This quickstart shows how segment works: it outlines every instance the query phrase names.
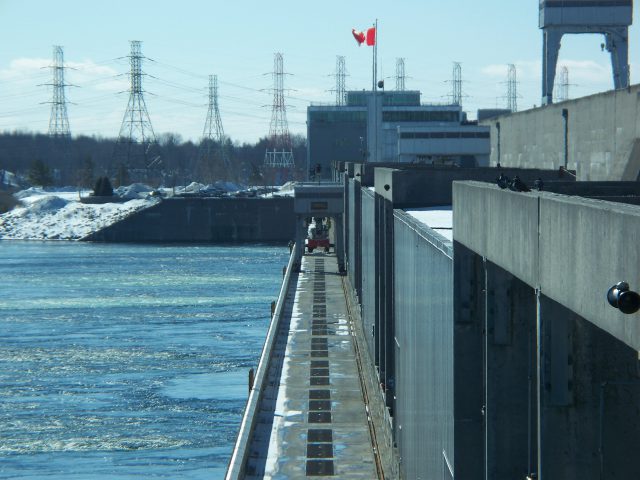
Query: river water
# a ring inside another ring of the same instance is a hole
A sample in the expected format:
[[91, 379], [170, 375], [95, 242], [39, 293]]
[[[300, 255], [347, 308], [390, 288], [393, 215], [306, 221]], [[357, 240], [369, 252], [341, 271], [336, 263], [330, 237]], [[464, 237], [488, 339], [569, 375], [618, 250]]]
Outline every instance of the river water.
[[0, 242], [0, 478], [93, 479], [127, 479], [131, 478], [210, 479], [223, 478], [247, 396], [247, 369], [256, 366], [268, 325], [270, 301], [276, 300], [289, 249], [269, 246], [158, 246], [90, 244], [70, 242]]

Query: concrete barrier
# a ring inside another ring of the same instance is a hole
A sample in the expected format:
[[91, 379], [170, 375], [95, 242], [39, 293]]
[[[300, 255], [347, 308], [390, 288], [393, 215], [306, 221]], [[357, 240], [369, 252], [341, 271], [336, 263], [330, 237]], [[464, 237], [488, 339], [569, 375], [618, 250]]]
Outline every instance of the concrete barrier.
[[220, 242], [287, 242], [295, 238], [295, 217], [292, 197], [260, 198], [208, 198], [168, 198], [149, 208], [140, 211], [83, 239], [87, 241], [120, 242], [199, 242], [203, 243]]
[[636, 180], [640, 171], [640, 85], [634, 85], [628, 89], [611, 91], [494, 118], [480, 123], [491, 127], [491, 151], [490, 164], [509, 167], [556, 169], [562, 166], [577, 170], [578, 180]]

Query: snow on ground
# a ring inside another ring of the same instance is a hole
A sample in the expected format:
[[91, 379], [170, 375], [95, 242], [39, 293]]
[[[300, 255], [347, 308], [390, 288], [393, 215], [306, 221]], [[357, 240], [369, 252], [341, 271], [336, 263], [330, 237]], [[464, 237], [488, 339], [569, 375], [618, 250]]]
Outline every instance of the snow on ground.
[[[80, 203], [78, 191], [62, 191], [48, 192], [38, 188], [31, 188], [14, 194], [22, 202], [21, 206], [0, 216], [0, 239], [59, 240], [78, 240], [93, 232], [112, 224], [128, 216], [134, 212], [148, 207], [159, 201], [158, 199], [134, 199], [123, 203], [87, 204]], [[82, 196], [87, 196], [90, 192], [83, 192]]]
[[440, 206], [415, 209], [407, 209], [405, 212], [419, 221], [437, 232], [449, 240], [453, 242], [453, 233], [452, 229], [453, 225], [452, 206], [448, 205], [449, 206]]

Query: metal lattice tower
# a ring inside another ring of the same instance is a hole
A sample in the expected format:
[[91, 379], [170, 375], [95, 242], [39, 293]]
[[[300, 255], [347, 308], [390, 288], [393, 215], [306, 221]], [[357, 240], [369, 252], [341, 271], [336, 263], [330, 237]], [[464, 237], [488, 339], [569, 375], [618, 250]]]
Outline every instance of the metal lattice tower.
[[53, 63], [50, 67], [53, 72], [53, 79], [51, 84], [46, 84], [53, 86], [53, 94], [51, 102], [51, 110], [48, 134], [54, 137], [69, 137], [71, 136], [67, 112], [65, 88], [69, 84], [65, 84], [64, 75], [65, 68], [63, 50], [62, 46], [53, 46]]
[[336, 96], [336, 105], [342, 106], [346, 104], [346, 75], [345, 56], [336, 56], [336, 74], [335, 72], [336, 84], [335, 90]]
[[508, 64], [507, 87], [507, 108], [512, 112], [517, 112], [517, 73], [516, 68], [514, 64]]
[[144, 57], [141, 52], [141, 41], [131, 41], [130, 66], [130, 94], [128, 104], [123, 119], [116, 146], [115, 156], [118, 161], [130, 167], [148, 169], [159, 164], [159, 157], [152, 155], [151, 148], [157, 141], [152, 127], [143, 94], [142, 79], [144, 75], [142, 71], [142, 64]]
[[201, 157], [207, 161], [213, 161], [213, 157], [217, 153], [227, 168], [229, 162], [225, 144], [226, 140], [219, 110], [218, 103], [218, 80], [217, 75], [209, 75], [209, 80], [208, 111], [202, 138], [201, 145]]
[[396, 58], [396, 91], [405, 91], [405, 81], [406, 77], [405, 72], [405, 58]]
[[292, 149], [292, 143], [286, 116], [286, 107], [284, 99], [284, 81], [283, 58], [281, 53], [274, 54], [274, 70], [272, 74], [274, 84], [273, 91], [274, 95], [273, 100], [272, 115], [269, 133], [269, 148], [266, 149], [264, 162], [265, 166], [272, 167], [290, 168], [294, 167], [294, 159]]
[[453, 62], [452, 81], [452, 95], [451, 93], [452, 100], [452, 104], [457, 105], [462, 105], [462, 84], [461, 63], [457, 62]]
[[569, 99], [569, 74], [567, 66], [562, 66], [559, 75], [559, 80], [556, 86], [556, 92], [554, 96], [560, 102], [565, 101]]

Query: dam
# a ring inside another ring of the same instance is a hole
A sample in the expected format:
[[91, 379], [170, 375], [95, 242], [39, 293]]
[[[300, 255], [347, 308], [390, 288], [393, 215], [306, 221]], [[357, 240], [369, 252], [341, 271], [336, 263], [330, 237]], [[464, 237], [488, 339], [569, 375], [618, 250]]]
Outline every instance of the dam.
[[[293, 251], [227, 478], [300, 478], [304, 476], [347, 478], [542, 478], [633, 478], [640, 470], [634, 451], [640, 439], [639, 327], [636, 314], [626, 314], [607, 303], [607, 291], [621, 280], [638, 289], [637, 251], [627, 243], [640, 234], [639, 188], [637, 182], [576, 182], [563, 171], [501, 170], [524, 179], [544, 178], [544, 190], [514, 191], [471, 178], [487, 173], [419, 167], [390, 168], [361, 164], [342, 165], [344, 204], [345, 270], [339, 269], [337, 255]], [[330, 441], [318, 441], [318, 431], [331, 432]], [[322, 403], [315, 399], [316, 390], [324, 390]], [[445, 178], [451, 193], [443, 195]], [[411, 185], [422, 185], [418, 195]]]
[[[288, 220], [279, 240], [295, 240], [255, 375], [250, 375], [248, 399], [226, 479], [305, 478], [595, 480], [640, 478], [640, 322], [640, 256], [636, 243], [640, 235], [640, 86], [629, 83], [627, 53], [632, 1], [540, 1], [540, 26], [543, 30], [542, 106], [519, 112], [496, 111], [469, 122], [460, 105], [421, 105], [418, 92], [369, 91], [348, 93], [345, 105], [313, 106], [308, 109], [309, 169], [323, 174], [316, 184], [300, 185], [289, 203], [258, 217]], [[155, 232], [159, 241], [218, 241], [222, 238], [251, 240], [265, 235], [249, 216], [216, 224], [217, 211], [233, 212], [236, 207], [190, 199], [191, 203], [165, 202], [158, 210], [137, 214], [147, 227], [135, 230], [131, 224], [120, 232]], [[596, 32], [605, 35], [603, 46], [611, 55], [614, 90], [555, 103], [552, 91], [561, 38], [566, 34]], [[334, 243], [329, 253], [304, 249], [309, 218], [329, 219]], [[119, 226], [102, 233], [95, 240], [113, 241]]]
[[[287, 401], [291, 393], [258, 402], [269, 391], [310, 391], [311, 367], [313, 338], [326, 338], [330, 357], [334, 332], [348, 333], [356, 355], [348, 360], [359, 374], [359, 416], [368, 418], [370, 436], [357, 441], [375, 456], [376, 478], [541, 479], [572, 479], [635, 478], [640, 476], [640, 461], [634, 451], [640, 442], [640, 326], [638, 319], [640, 277], [635, 239], [640, 238], [640, 187], [634, 150], [637, 137], [634, 127], [618, 118], [616, 155], [597, 155], [597, 149], [611, 147], [604, 135], [600, 146], [566, 148], [565, 135], [553, 136], [554, 123], [546, 118], [563, 117], [558, 106], [551, 106], [488, 120], [494, 146], [489, 167], [472, 167], [363, 162], [335, 162], [331, 190], [342, 189], [342, 211], [326, 215], [339, 220], [343, 245], [329, 255], [303, 253], [300, 219], [296, 222], [297, 239], [271, 328], [282, 328], [279, 355], [268, 340], [227, 478], [298, 478], [304, 476], [351, 478], [351, 464], [371, 457], [356, 453], [348, 458], [338, 456], [340, 439], [324, 450], [327, 469], [307, 470], [315, 442], [309, 422], [314, 404], [300, 393], [298, 403]], [[335, 271], [343, 285], [341, 296], [330, 305], [347, 305], [346, 313], [340, 313], [337, 327], [313, 331], [315, 305], [299, 301], [317, 274], [316, 264]], [[637, 97], [637, 85], [561, 104], [570, 113]], [[612, 125], [607, 118], [569, 113], [572, 131], [600, 131]], [[345, 389], [329, 359], [328, 380], [331, 420], [338, 419], [340, 390]], [[300, 377], [283, 368], [267, 376], [266, 364], [281, 358], [284, 365], [299, 362]], [[533, 144], [554, 154], [517, 156], [517, 151], [530, 152]], [[578, 148], [592, 148], [594, 158], [611, 158], [604, 162], [576, 154]], [[547, 126], [522, 137], [527, 124]], [[621, 113], [637, 108], [637, 102], [626, 101]], [[277, 405], [267, 414], [260, 406], [262, 401]], [[500, 158], [495, 132], [500, 128]], [[634, 299], [628, 309], [621, 296]]]

